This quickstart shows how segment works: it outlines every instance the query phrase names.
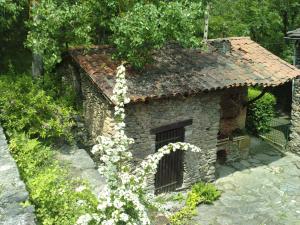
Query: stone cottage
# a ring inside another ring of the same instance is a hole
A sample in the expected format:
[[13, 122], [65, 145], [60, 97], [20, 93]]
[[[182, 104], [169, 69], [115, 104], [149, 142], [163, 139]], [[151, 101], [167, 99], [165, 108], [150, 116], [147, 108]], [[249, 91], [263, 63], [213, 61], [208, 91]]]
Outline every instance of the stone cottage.
[[[172, 43], [153, 54], [153, 63], [147, 65], [143, 71], [136, 71], [127, 66], [127, 78], [131, 102], [125, 106], [126, 114], [127, 135], [135, 139], [135, 143], [132, 147], [133, 154], [137, 162], [167, 143], [181, 141], [189, 142], [201, 148], [203, 153], [195, 153], [178, 151], [161, 160], [157, 173], [150, 183], [157, 193], [186, 187], [200, 180], [211, 181], [215, 179], [215, 166], [218, 150], [222, 150], [224, 143], [219, 140], [232, 140], [231, 136], [238, 131], [242, 131], [245, 127], [247, 96], [247, 87], [252, 86], [271, 87], [280, 85], [291, 80], [300, 75], [300, 71], [271, 53], [247, 37], [210, 40], [210, 50], [205, 52], [198, 49], [185, 49], [176, 44]], [[86, 126], [93, 140], [100, 135], [106, 135], [113, 132], [112, 117], [114, 103], [111, 98], [115, 80], [116, 67], [121, 63], [110, 59], [114, 49], [108, 46], [96, 46], [87, 51], [79, 48], [71, 50], [61, 66], [64, 76], [70, 77], [83, 106]], [[240, 149], [249, 147], [247, 141], [238, 145]]]

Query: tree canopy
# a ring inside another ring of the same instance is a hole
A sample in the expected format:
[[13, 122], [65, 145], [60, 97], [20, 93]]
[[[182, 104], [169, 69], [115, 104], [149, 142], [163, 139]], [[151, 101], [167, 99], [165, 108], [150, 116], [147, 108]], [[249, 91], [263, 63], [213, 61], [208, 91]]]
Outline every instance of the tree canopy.
[[209, 28], [209, 38], [215, 38], [231, 36], [249, 36], [276, 54], [286, 59], [290, 58], [292, 54], [291, 48], [283, 38], [287, 32], [300, 26], [300, 0], [194, 0], [190, 1], [184, 0], [171, 0], [167, 1], [157, 0], [40, 0], [33, 1], [0, 0], [0, 40], [8, 44], [2, 45], [0, 52], [3, 55], [15, 45], [20, 49], [20, 45], [25, 46], [33, 52], [42, 56], [46, 69], [51, 70], [61, 59], [61, 54], [71, 46], [81, 45], [86, 46], [93, 44], [110, 44], [116, 48], [115, 56], [129, 62], [137, 68], [141, 68], [147, 63], [151, 63], [151, 54], [153, 50], [160, 48], [169, 41], [176, 41], [186, 47], [201, 46], [201, 40], [203, 36], [205, 6], [209, 1], [211, 5]]
[[249, 36], [256, 41], [274, 53], [284, 58], [288, 59], [288, 56], [292, 56], [288, 43], [285, 42], [284, 38], [286, 35], [287, 31], [300, 27], [300, 4], [299, 0], [214, 0], [210, 27], [210, 37], [214, 38], [232, 36]]
[[197, 26], [200, 22], [201, 16], [201, 2], [173, 1], [168, 2], [160, 1], [100, 1], [90, 0], [84, 1], [54, 0], [48, 1], [42, 0], [32, 8], [32, 15], [33, 19], [29, 22], [29, 32], [27, 45], [36, 53], [43, 56], [46, 69], [51, 69], [55, 64], [61, 60], [60, 56], [62, 51], [69, 45], [83, 45], [103, 43], [113, 44], [117, 48], [117, 52], [116, 56], [129, 61], [134, 67], [141, 68], [149, 61], [149, 56], [152, 50], [160, 47], [168, 41], [175, 40], [186, 46], [199, 45], [201, 41], [196, 37]]

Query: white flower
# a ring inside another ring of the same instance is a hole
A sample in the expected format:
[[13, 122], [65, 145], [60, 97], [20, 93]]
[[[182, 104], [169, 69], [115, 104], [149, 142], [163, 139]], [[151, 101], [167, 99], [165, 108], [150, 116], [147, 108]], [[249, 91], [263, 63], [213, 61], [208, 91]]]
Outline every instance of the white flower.
[[78, 200], [77, 203], [78, 206], [82, 206], [86, 204], [86, 201], [84, 200]]
[[91, 215], [87, 214], [80, 216], [77, 221], [76, 224], [77, 225], [88, 225], [89, 222], [93, 220], [91, 219], [93, 219]]
[[129, 216], [127, 214], [123, 213], [120, 215], [120, 219], [125, 222], [127, 222], [129, 220]]
[[117, 199], [115, 199], [113, 205], [118, 209], [119, 209], [124, 205], [123, 202]]
[[86, 188], [86, 186], [82, 185], [78, 187], [74, 190], [77, 192], [81, 192], [85, 190]]

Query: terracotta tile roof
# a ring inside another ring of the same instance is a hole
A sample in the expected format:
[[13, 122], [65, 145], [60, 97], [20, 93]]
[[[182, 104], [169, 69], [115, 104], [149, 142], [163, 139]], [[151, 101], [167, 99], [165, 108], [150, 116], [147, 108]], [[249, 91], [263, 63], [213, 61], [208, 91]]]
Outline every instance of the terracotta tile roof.
[[[242, 86], [276, 86], [287, 82], [300, 75], [300, 71], [293, 66], [274, 55], [253, 41], [246, 37], [234, 38], [210, 40], [211, 45], [228, 46], [228, 51], [224, 54], [215, 50], [208, 53], [202, 52], [196, 49], [185, 49], [175, 44], [170, 44], [153, 55], [154, 62], [150, 66], [146, 66], [145, 70], [141, 72], [135, 72], [128, 67], [127, 78], [129, 89], [129, 96], [133, 102], [142, 101], [148, 99], [168, 97], [179, 95], [189, 95], [198, 93], [204, 91], [211, 91], [219, 89]], [[99, 89], [109, 98], [111, 97], [114, 84], [114, 74], [119, 63], [111, 59], [113, 49], [107, 46], [93, 47], [88, 51], [81, 49], [75, 49], [70, 51], [71, 55], [74, 60], [87, 74]]]

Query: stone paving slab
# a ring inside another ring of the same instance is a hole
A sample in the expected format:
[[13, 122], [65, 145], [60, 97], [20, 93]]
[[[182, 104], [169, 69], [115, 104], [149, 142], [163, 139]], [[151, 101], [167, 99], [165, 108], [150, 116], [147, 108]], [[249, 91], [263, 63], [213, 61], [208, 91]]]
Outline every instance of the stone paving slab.
[[229, 165], [223, 165], [218, 168], [219, 178], [216, 182], [216, 186], [223, 192], [221, 198], [212, 205], [200, 205], [198, 208], [198, 214], [191, 224], [212, 225], [300, 225], [300, 157], [291, 153], [283, 155], [266, 143], [255, 140], [256, 144], [251, 151], [250, 157], [247, 161], [243, 161]]
[[35, 223], [34, 206], [26, 206], [21, 205], [28, 200], [28, 193], [25, 186], [24, 182], [21, 180], [16, 163], [15, 162], [10, 154], [5, 136], [1, 127], [0, 128], [0, 225], [34, 225]]
[[99, 195], [105, 186], [106, 185], [104, 177], [101, 176], [97, 169], [97, 167], [95, 163], [87, 152], [83, 149], [79, 149], [75, 146], [71, 147], [66, 145], [67, 146], [63, 146], [59, 152], [57, 152], [56, 157], [59, 161], [68, 165], [70, 169], [70, 174], [76, 178], [80, 178], [88, 182], [91, 188], [91, 191], [97, 196]]

